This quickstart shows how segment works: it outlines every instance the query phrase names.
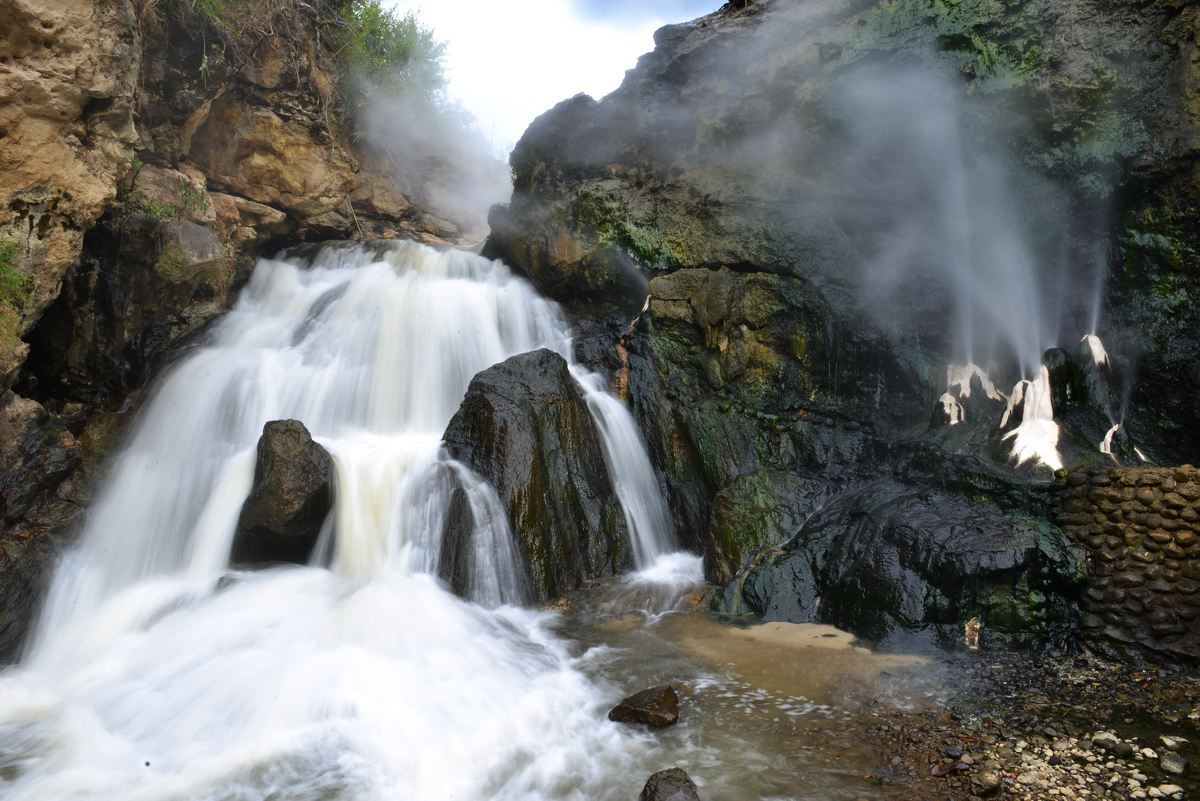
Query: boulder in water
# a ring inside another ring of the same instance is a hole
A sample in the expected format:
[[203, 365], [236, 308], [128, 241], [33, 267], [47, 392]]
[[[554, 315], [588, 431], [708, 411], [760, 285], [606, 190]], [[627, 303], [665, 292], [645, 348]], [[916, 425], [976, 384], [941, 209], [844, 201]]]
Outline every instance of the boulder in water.
[[332, 507], [334, 479], [334, 465], [329, 453], [313, 440], [307, 428], [297, 420], [268, 421], [258, 442], [254, 481], [250, 494], [242, 508], [232, 548], [231, 560], [236, 564], [257, 564], [282, 561], [304, 564], [308, 561], [321, 529]]
[[673, 725], [678, 722], [678, 697], [672, 685], [662, 685], [639, 692], [623, 700], [610, 711], [608, 717], [615, 722], [644, 724], [656, 728], [662, 728]]
[[639, 797], [639, 801], [699, 801], [699, 795], [695, 784], [684, 770], [678, 767], [654, 773], [648, 780]]
[[[529, 575], [533, 600], [541, 603], [578, 587], [587, 579], [617, 574], [630, 564], [630, 548], [623, 514], [606, 465], [600, 437], [581, 389], [571, 375], [565, 360], [554, 352], [544, 349], [513, 357], [476, 375], [444, 436], [448, 454], [488, 481], [497, 490]], [[443, 542], [443, 563], [449, 554], [460, 553], [472, 533], [464, 515], [451, 513]]]

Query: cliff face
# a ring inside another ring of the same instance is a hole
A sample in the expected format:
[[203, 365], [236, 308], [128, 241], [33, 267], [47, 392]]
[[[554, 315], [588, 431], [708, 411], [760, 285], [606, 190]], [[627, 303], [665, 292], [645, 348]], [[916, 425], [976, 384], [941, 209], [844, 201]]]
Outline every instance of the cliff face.
[[259, 16], [238, 21], [238, 39], [223, 38], [195, 4], [73, 0], [50, 4], [0, 0], [0, 170], [0, 540], [0, 656], [12, 654], [44, 586], [48, 567], [66, 542], [106, 455], [148, 378], [172, 353], [228, 307], [261, 250], [291, 241], [399, 235], [436, 243], [463, 235], [453, 223], [436, 218], [355, 150], [337, 101], [336, 16], [326, 4], [260, 3]]
[[[533, 123], [511, 156], [516, 188], [510, 206], [493, 209], [490, 248], [575, 312], [581, 327], [580, 358], [613, 371], [640, 418], [686, 537], [705, 551], [709, 578], [722, 582], [746, 568], [729, 589], [727, 606], [797, 619], [821, 618], [876, 636], [890, 633], [867, 598], [905, 598], [902, 627], [956, 626], [977, 615], [1002, 638], [1069, 621], [1081, 574], [1078, 552], [1048, 520], [1044, 484], [1009, 466], [997, 426], [1003, 403], [963, 397], [968, 425], [930, 429], [929, 412], [946, 388], [946, 364], [962, 358], [955, 262], [973, 262], [992, 292], [969, 300], [989, 307], [994, 329], [1020, 344], [1041, 327], [1069, 347], [1096, 322], [1129, 376], [1124, 427], [1150, 456], [1168, 462], [1200, 456], [1200, 369], [1196, 215], [1200, 199], [1200, 56], [1196, 6], [1175, 2], [1132, 4], [1102, 0], [954, 3], [764, 0], [729, 4], [709, 17], [658, 31], [655, 47], [610, 97], [569, 99]], [[937, 507], [1000, 523], [1006, 555], [985, 569], [946, 559], [948, 575], [925, 575], [938, 553], [958, 553], [956, 527], [933, 523]], [[1108, 423], [1096, 400], [1065, 426], [1058, 448], [1075, 460], [1092, 461]], [[1012, 290], [1036, 270], [1024, 263], [1041, 265], [1040, 284]], [[1041, 312], [1021, 307], [1032, 291]], [[1017, 375], [1002, 357], [992, 368]], [[830, 510], [800, 526], [823, 503]], [[943, 261], [945, 270], [912, 269]]]

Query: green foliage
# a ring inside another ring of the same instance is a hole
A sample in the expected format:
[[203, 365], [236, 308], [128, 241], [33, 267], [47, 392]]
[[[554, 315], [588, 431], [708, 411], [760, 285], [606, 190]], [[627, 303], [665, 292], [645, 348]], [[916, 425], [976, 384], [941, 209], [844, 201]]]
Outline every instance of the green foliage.
[[20, 249], [19, 241], [8, 238], [0, 238], [0, 336], [15, 337], [20, 310], [31, 289], [29, 276], [19, 271], [14, 263]]
[[29, 276], [17, 270], [13, 262], [20, 247], [16, 240], [8, 239], [0, 239], [0, 300], [17, 308], [27, 296], [29, 291]]
[[180, 199], [184, 210], [189, 217], [194, 217], [206, 211], [208, 205], [204, 197], [204, 193], [188, 180], [180, 176], [178, 182]]
[[443, 64], [445, 45], [434, 38], [433, 31], [421, 23], [413, 12], [401, 16], [382, 6], [378, 0], [350, 0], [341, 10], [345, 26], [340, 54], [351, 77], [365, 80], [374, 90], [413, 93], [432, 99], [439, 98], [445, 87]]
[[158, 221], [168, 221], [174, 219], [178, 215], [179, 209], [174, 205], [152, 201], [145, 197], [141, 191], [135, 191], [124, 199], [118, 213], [123, 218], [139, 212], [144, 214]]

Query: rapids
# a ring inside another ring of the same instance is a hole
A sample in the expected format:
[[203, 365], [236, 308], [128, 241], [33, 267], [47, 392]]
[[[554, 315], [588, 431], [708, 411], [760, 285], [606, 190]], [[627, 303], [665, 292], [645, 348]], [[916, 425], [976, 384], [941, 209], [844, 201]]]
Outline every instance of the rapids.
[[[571, 333], [557, 309], [501, 264], [471, 254], [409, 244], [325, 247], [312, 259], [262, 259], [238, 303], [202, 346], [189, 353], [160, 381], [88, 517], [80, 544], [63, 559], [24, 662], [0, 678], [0, 786], [6, 799], [448, 799], [601, 797], [630, 764], [639, 738], [603, 718], [608, 697], [578, 666], [580, 659], [552, 629], [553, 615], [524, 609], [515, 547], [494, 491], [460, 464], [448, 463], [464, 484], [476, 526], [470, 598], [456, 599], [435, 580], [444, 498], [434, 477], [446, 462], [439, 440], [474, 374], [513, 355], [545, 346], [571, 360]], [[232, 573], [227, 562], [239, 510], [252, 482], [256, 442], [266, 421], [300, 419], [333, 457], [337, 474], [335, 506], [310, 566]], [[597, 423], [642, 573], [683, 584], [699, 581], [699, 559], [675, 555], [671, 523], [630, 415], [597, 377], [572, 364]]]

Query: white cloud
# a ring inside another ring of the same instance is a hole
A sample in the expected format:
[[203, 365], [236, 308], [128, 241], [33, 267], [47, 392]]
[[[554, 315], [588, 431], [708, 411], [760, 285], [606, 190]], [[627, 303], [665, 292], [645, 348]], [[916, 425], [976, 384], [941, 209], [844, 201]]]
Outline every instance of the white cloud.
[[620, 27], [582, 18], [565, 0], [522, 0], [518, 4], [489, 0], [398, 0], [395, 7], [400, 14], [411, 10], [447, 44], [446, 64], [450, 95], [478, 118], [481, 130], [497, 150], [506, 154], [534, 118], [560, 101], [583, 91], [598, 99], [618, 87], [626, 71], [634, 66], [638, 57], [653, 48], [652, 33], [665, 22], [649, 16], [622, 19]]

